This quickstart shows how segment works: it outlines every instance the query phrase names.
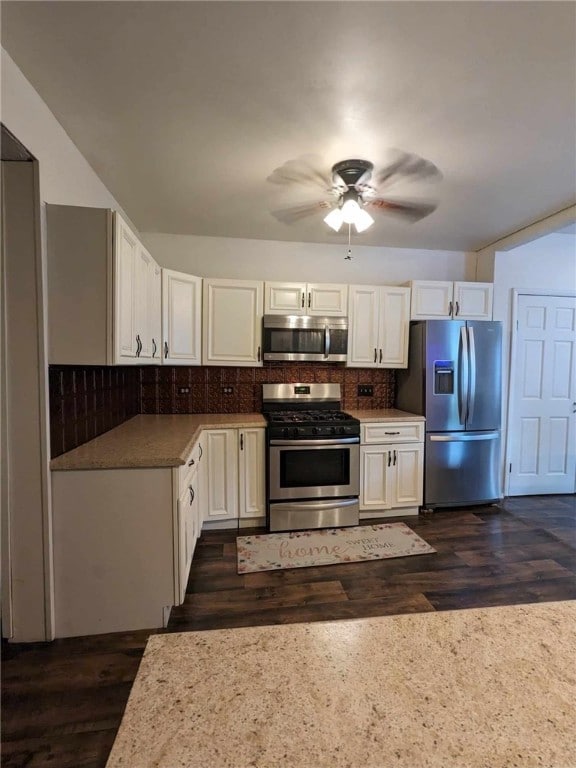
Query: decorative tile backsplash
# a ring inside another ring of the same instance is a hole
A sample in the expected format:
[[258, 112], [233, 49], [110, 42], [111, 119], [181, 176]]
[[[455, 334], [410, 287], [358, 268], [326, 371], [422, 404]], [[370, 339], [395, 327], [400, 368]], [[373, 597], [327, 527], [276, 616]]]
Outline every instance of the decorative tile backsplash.
[[[269, 363], [260, 368], [199, 366], [86, 367], [82, 366], [50, 366], [50, 399], [51, 455], [55, 457], [116, 426], [137, 413], [155, 414], [172, 413], [219, 413], [260, 412], [262, 404], [262, 383], [319, 382], [340, 383], [342, 388], [342, 406], [346, 410], [392, 407], [394, 400], [395, 372], [389, 369], [357, 369], [335, 364], [302, 363], [298, 364]], [[373, 386], [373, 396], [358, 397], [357, 390], [359, 383]]]
[[140, 412], [140, 369], [133, 367], [81, 366], [49, 366], [49, 389], [51, 456], [55, 457], [80, 445], [107, 431]]

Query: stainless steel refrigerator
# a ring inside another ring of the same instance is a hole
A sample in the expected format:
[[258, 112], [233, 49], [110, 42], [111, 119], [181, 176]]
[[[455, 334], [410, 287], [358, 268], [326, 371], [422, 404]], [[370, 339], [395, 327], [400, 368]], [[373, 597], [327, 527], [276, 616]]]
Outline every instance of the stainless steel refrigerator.
[[500, 461], [501, 387], [502, 364], [501, 357], [502, 330], [500, 321], [429, 320], [412, 322], [410, 328], [409, 362], [407, 371], [397, 371], [397, 407], [425, 416], [424, 508], [490, 503], [500, 498]]

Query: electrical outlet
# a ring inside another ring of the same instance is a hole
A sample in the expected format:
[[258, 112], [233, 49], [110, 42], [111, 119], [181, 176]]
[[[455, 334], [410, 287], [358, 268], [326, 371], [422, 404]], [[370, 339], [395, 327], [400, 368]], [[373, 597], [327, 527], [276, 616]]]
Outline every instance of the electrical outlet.
[[222, 389], [223, 394], [228, 395], [233, 394], [234, 388], [231, 386], [223, 386]]
[[357, 395], [360, 396], [373, 396], [374, 392], [374, 389], [372, 385], [358, 385], [357, 390]]
[[184, 386], [178, 388], [178, 394], [181, 395], [189, 394], [190, 392], [190, 387]]

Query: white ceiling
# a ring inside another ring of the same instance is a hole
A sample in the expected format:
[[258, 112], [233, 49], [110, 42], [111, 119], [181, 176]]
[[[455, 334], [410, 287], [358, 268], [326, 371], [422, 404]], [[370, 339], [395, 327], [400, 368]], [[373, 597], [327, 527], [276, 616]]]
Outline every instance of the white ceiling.
[[2, 2], [2, 44], [58, 118], [69, 135], [141, 231], [317, 242], [343, 242], [322, 222], [322, 212], [290, 226], [277, 220], [270, 211], [328, 197], [322, 189], [306, 185], [273, 185], [266, 178], [286, 161], [312, 154], [327, 172], [334, 162], [357, 156], [383, 166], [392, 147], [415, 153], [437, 164], [445, 178], [438, 184], [400, 184], [390, 189], [390, 196], [438, 196], [440, 206], [430, 216], [413, 225], [378, 212], [375, 226], [354, 238], [358, 244], [465, 250], [477, 249], [575, 202], [576, 192], [576, 3], [562, 2], [135, 2]]

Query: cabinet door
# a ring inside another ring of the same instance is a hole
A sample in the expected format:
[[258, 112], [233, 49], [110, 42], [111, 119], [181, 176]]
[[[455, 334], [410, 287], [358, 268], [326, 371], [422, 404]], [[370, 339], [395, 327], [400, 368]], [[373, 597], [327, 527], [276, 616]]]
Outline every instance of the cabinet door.
[[263, 300], [263, 283], [259, 281], [225, 280], [205, 279], [203, 295], [203, 365], [262, 366], [261, 344]]
[[489, 283], [461, 282], [454, 282], [454, 317], [460, 319], [483, 320], [492, 320], [493, 293], [493, 285]]
[[165, 364], [200, 365], [201, 361], [201, 278], [184, 273], [162, 269], [162, 301], [163, 331], [162, 356]]
[[361, 446], [360, 451], [361, 470], [360, 487], [360, 510], [381, 509], [386, 509], [390, 507], [388, 484], [389, 480], [388, 465], [391, 461], [391, 449], [387, 446], [376, 445], [378, 446]]
[[178, 566], [177, 570], [178, 582], [178, 604], [183, 603], [185, 596], [187, 575], [186, 568], [187, 553], [186, 549], [187, 543], [187, 531], [189, 515], [188, 511], [189, 503], [189, 496], [185, 491], [178, 500]]
[[390, 368], [407, 368], [408, 362], [408, 346], [410, 311], [410, 288], [396, 287], [380, 287], [379, 342], [378, 364]]
[[301, 283], [291, 283], [265, 282], [265, 291], [264, 314], [276, 314], [280, 315], [293, 314], [305, 314], [306, 286]]
[[135, 282], [135, 324], [137, 345], [136, 356], [144, 361], [152, 358], [152, 337], [151, 333], [152, 315], [152, 309], [150, 305], [151, 289], [153, 278], [154, 261], [151, 256], [139, 243], [136, 253]]
[[238, 429], [239, 439], [239, 517], [264, 517], [266, 512], [265, 503], [265, 430], [261, 428]]
[[115, 362], [123, 362], [122, 358], [135, 358], [138, 350], [136, 323], [136, 279], [137, 257], [139, 244], [137, 238], [119, 215], [115, 213], [114, 222], [115, 229], [114, 240], [114, 312]]
[[349, 301], [348, 305], [349, 321], [347, 367], [376, 367], [378, 358], [378, 325], [380, 288], [376, 286], [351, 285], [349, 289]]
[[397, 444], [391, 447], [392, 459], [389, 471], [390, 475], [389, 488], [390, 493], [389, 500], [389, 505], [393, 507], [411, 507], [421, 505], [423, 500], [423, 444]]
[[202, 485], [201, 490], [202, 504], [205, 521], [238, 519], [238, 438], [236, 429], [219, 429], [217, 430], [204, 430], [202, 435], [203, 457]]
[[307, 288], [306, 307], [305, 314], [320, 316], [347, 316], [348, 286], [344, 284], [308, 284]]
[[161, 269], [157, 263], [153, 261], [151, 267], [151, 272], [149, 282], [149, 296], [148, 305], [150, 314], [149, 317], [149, 332], [151, 340], [152, 352], [152, 361], [160, 363], [162, 359], [162, 313], [161, 304], [162, 300]]
[[452, 281], [413, 281], [411, 284], [411, 319], [448, 319], [452, 316], [453, 286]]

